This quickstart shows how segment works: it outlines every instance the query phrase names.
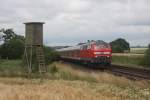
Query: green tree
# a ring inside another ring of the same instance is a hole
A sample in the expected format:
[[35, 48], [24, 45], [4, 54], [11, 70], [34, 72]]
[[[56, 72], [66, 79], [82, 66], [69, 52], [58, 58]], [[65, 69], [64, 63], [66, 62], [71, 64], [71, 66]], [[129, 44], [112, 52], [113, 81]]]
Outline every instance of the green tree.
[[24, 50], [24, 42], [22, 40], [16, 39], [12, 39], [8, 42], [5, 42], [5, 43], [1, 45], [0, 50], [0, 54], [3, 59], [9, 58], [7, 59], [17, 59], [22, 57]]
[[7, 30], [4, 29], [2, 30], [3, 34], [2, 38], [4, 42], [8, 42], [9, 41], [15, 37], [16, 37], [16, 35], [13, 30], [14, 29], [5, 29]]
[[15, 34], [12, 29], [8, 29], [4, 30], [3, 28], [2, 34], [3, 32], [2, 39], [4, 42], [0, 47], [0, 54], [1, 58], [6, 59], [6, 58], [11, 59], [16, 59], [21, 58], [22, 55], [24, 51], [24, 37], [19, 35]]
[[122, 53], [126, 50], [130, 51], [128, 50], [130, 50], [130, 46], [129, 43], [124, 39], [120, 38], [115, 40], [111, 42], [110, 43], [110, 44], [112, 48], [112, 52], [117, 53]]

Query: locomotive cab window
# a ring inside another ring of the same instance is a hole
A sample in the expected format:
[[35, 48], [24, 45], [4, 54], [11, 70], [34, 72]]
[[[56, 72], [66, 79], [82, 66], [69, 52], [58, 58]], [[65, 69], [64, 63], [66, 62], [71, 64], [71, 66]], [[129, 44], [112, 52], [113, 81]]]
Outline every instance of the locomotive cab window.
[[81, 50], [86, 50], [87, 49], [87, 45], [83, 45], [82, 47], [81, 45]]

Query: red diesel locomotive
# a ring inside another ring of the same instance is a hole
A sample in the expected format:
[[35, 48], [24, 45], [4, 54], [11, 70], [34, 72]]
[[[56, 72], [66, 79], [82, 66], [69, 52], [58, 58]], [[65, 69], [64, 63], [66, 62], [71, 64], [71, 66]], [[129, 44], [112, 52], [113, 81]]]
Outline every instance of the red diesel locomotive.
[[100, 40], [96, 41], [89, 41], [86, 43], [81, 43], [75, 46], [59, 49], [56, 50], [59, 52], [60, 56], [62, 59], [66, 59], [74, 61], [82, 62], [88, 64], [103, 64], [110, 65], [111, 63], [111, 55], [112, 51], [110, 45], [107, 43], [103, 41]]

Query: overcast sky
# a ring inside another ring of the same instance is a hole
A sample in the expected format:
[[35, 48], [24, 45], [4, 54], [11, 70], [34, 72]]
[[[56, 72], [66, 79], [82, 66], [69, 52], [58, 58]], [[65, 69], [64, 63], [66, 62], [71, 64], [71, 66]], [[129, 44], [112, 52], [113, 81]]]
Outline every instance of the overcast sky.
[[40, 21], [45, 22], [44, 27], [44, 43], [47, 45], [73, 45], [79, 42], [83, 42], [87, 40], [103, 40], [109, 42], [117, 38], [125, 38], [132, 46], [137, 45], [146, 45], [150, 43], [150, 0], [2, 0], [0, 8], [0, 28], [13, 28], [15, 32], [19, 34], [24, 35], [24, 22], [36, 21]]

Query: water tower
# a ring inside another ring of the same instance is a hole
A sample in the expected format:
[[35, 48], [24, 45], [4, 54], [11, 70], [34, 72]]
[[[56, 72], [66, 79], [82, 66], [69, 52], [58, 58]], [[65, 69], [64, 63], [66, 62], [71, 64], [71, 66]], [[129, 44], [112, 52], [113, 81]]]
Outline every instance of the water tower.
[[[46, 68], [47, 69], [45, 65], [44, 53], [43, 48], [43, 24], [45, 23], [41, 22], [28, 22], [23, 24], [25, 24], [25, 50], [24, 55], [25, 53], [25, 58], [28, 68], [29, 73], [32, 73], [33, 69], [33, 61], [35, 61], [37, 66], [36, 66], [40, 73], [46, 72]], [[34, 56], [36, 57], [33, 57]]]

